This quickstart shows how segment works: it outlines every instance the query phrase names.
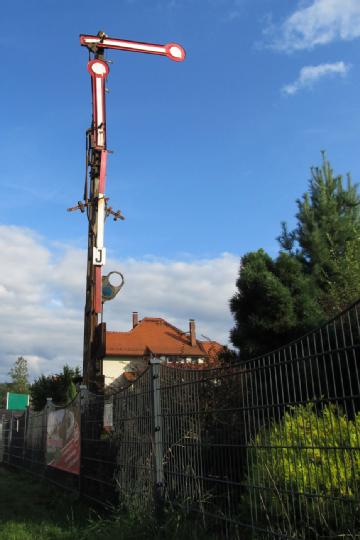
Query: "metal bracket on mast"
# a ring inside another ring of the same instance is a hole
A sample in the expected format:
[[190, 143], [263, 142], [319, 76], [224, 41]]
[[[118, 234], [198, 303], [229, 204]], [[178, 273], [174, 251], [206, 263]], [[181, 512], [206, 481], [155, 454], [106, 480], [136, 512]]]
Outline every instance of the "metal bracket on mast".
[[[103, 197], [105, 204], [105, 219], [112, 214], [114, 221], [121, 220], [125, 220], [125, 216], [122, 214], [121, 210], [114, 211], [112, 207], [107, 205], [108, 201], [109, 201], [109, 197]], [[85, 213], [85, 209], [92, 205], [97, 204], [97, 200], [96, 198], [93, 202], [87, 201], [78, 201], [78, 204], [76, 206], [67, 208], [67, 212], [73, 212], [78, 210], [82, 213]]]

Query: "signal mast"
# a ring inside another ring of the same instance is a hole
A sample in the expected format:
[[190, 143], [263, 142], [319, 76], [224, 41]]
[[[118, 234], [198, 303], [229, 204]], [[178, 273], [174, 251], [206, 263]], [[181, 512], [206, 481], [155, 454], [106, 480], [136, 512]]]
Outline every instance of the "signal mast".
[[83, 374], [83, 380], [89, 389], [99, 389], [99, 370], [94, 349], [95, 333], [100, 319], [102, 320], [103, 303], [102, 284], [102, 267], [106, 261], [106, 249], [104, 245], [104, 226], [106, 217], [112, 215], [115, 221], [125, 219], [120, 210], [115, 211], [108, 204], [108, 199], [105, 194], [107, 159], [108, 153], [106, 135], [106, 82], [109, 72], [109, 66], [104, 56], [106, 49], [146, 53], [164, 56], [179, 63], [185, 59], [185, 51], [179, 44], [173, 43], [162, 45], [110, 38], [103, 32], [99, 32], [96, 36], [90, 35], [80, 35], [80, 44], [89, 50], [89, 60], [87, 67], [91, 77], [92, 97], [92, 126], [86, 133], [86, 169], [84, 195], [84, 201], [78, 201], [78, 205], [67, 210], [72, 211], [79, 209], [82, 213], [86, 212], [88, 220], [88, 245], [84, 323]]

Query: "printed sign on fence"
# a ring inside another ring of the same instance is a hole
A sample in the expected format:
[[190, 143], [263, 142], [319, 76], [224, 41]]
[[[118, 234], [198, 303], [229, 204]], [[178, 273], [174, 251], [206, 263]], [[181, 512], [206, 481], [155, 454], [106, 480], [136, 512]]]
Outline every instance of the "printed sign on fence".
[[75, 474], [80, 474], [80, 415], [79, 400], [76, 399], [73, 404], [65, 408], [49, 411], [47, 425], [47, 465]]
[[104, 403], [104, 411], [103, 426], [105, 431], [111, 431], [113, 428], [113, 400]]

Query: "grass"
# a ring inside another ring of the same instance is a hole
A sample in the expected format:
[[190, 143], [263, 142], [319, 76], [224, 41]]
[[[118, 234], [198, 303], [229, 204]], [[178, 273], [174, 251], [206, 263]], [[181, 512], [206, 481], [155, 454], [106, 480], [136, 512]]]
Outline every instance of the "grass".
[[119, 540], [211, 540], [211, 537], [204, 532], [185, 516], [174, 512], [167, 512], [161, 525], [158, 525], [152, 517], [136, 512], [128, 514], [115, 510], [112, 515], [107, 514], [100, 516], [84, 502], [77, 497], [59, 489], [45, 481], [12, 469], [0, 467], [0, 540], [111, 540], [115, 538]]
[[72, 540], [79, 537], [81, 531], [88, 522], [90, 515], [89, 509], [81, 503], [73, 496], [55, 489], [47, 483], [31, 476], [1, 467], [0, 472], [0, 540]]

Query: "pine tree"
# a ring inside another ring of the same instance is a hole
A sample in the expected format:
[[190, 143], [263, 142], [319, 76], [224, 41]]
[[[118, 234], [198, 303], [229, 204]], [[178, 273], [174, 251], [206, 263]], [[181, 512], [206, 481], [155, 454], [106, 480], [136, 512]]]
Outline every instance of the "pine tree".
[[282, 223], [282, 232], [279, 239], [281, 250], [277, 258], [273, 259], [263, 250], [249, 253], [242, 258], [236, 293], [230, 301], [230, 307], [236, 322], [230, 334], [232, 343], [241, 350], [241, 359], [245, 359], [274, 349], [316, 327], [360, 297], [360, 197], [348, 174], [346, 186], [341, 175], [335, 176], [329, 162], [323, 152], [323, 162], [321, 168], [312, 168], [308, 192], [298, 199], [297, 226], [292, 232], [288, 230], [286, 223]]
[[262, 248], [258, 252], [247, 253], [242, 259], [239, 277], [236, 284], [239, 291], [230, 299], [230, 307], [235, 319], [235, 326], [232, 330], [230, 335], [233, 345], [241, 349], [241, 360], [270, 351], [295, 338], [324, 321], [324, 314], [316, 300], [316, 288], [310, 277], [304, 273], [301, 262], [294, 256], [283, 252], [274, 261]]
[[347, 175], [346, 188], [342, 174], [335, 176], [329, 162], [323, 152], [323, 163], [321, 168], [312, 168], [308, 192], [303, 195], [302, 199], [297, 200], [298, 210], [297, 216], [298, 224], [294, 231], [288, 232], [285, 223], [279, 240], [282, 248], [289, 253], [296, 254], [304, 266], [304, 271], [310, 273], [320, 290], [319, 301], [328, 316], [332, 316], [355, 300], [360, 296], [360, 266], [358, 262], [360, 255], [360, 197], [357, 191], [357, 186], [352, 183], [350, 174]]

